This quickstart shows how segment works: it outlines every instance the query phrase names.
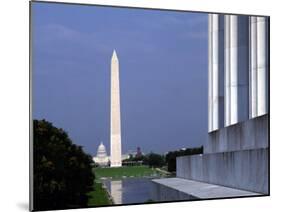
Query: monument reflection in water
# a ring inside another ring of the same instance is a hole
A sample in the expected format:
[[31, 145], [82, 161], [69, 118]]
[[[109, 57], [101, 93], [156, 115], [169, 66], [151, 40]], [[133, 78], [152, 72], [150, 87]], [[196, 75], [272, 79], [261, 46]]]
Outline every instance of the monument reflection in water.
[[118, 181], [110, 181], [110, 192], [115, 204], [122, 204], [122, 181], [120, 180], [116, 180]]
[[115, 204], [125, 204], [142, 203], [146, 202], [151, 199], [151, 179], [147, 178], [126, 178], [128, 179], [116, 180], [111, 180], [113, 181], [108, 180], [104, 181], [104, 183], [111, 195]]

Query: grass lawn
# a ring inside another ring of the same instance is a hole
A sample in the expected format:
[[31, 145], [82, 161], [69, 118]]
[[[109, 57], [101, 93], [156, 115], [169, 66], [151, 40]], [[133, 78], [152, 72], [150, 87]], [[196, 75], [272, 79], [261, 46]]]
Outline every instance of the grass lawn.
[[112, 203], [108, 197], [108, 196], [105, 190], [102, 186], [102, 183], [95, 182], [94, 185], [93, 191], [89, 192], [88, 194], [90, 197], [88, 201], [88, 206], [96, 206], [107, 205], [111, 205]]
[[149, 168], [148, 166], [122, 166], [124, 167], [105, 168], [94, 168], [93, 170], [97, 179], [99, 179], [103, 177], [108, 178], [119, 179], [123, 177], [136, 177], [151, 176], [158, 173], [157, 170]]

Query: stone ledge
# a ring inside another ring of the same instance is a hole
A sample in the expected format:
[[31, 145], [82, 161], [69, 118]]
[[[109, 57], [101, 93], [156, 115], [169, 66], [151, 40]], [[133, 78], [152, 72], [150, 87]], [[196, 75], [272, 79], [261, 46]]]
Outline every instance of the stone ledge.
[[268, 137], [268, 129], [269, 115], [267, 114], [255, 118], [226, 127], [220, 129], [212, 132], [208, 134], [208, 140], [204, 147], [204, 154], [209, 153], [227, 152], [234, 151], [249, 150], [253, 149], [266, 148], [269, 146]]
[[[169, 193], [174, 190], [182, 194], [186, 194], [185, 198], [182, 198], [178, 200], [187, 199], [207, 199], [231, 197], [254, 196], [259, 196], [264, 194], [237, 189], [227, 187], [213, 184], [205, 183], [197, 181], [179, 178], [165, 178], [161, 179], [156, 179], [152, 180], [153, 184], [154, 191], [152, 191], [153, 199], [157, 201], [170, 201], [175, 199], [169, 199]], [[161, 192], [157, 192], [159, 189], [159, 185], [161, 189]], [[167, 194], [164, 193], [166, 189]]]

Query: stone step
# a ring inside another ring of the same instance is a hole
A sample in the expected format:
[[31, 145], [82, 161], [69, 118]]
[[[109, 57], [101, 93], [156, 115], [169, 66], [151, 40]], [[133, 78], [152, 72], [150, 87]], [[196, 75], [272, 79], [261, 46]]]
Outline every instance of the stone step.
[[226, 198], [234, 197], [251, 196], [260, 196], [264, 194], [247, 191], [223, 186], [191, 180], [179, 178], [172, 178], [152, 179], [152, 196], [153, 200], [158, 201], [167, 201], [182, 200], [203, 199]]

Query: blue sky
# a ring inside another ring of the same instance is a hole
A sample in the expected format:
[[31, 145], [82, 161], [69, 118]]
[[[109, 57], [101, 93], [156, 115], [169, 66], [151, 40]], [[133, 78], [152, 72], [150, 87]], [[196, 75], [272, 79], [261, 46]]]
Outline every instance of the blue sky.
[[161, 153], [185, 147], [193, 147], [202, 145], [206, 141], [207, 133], [207, 14], [201, 13], [179, 12], [77, 5], [42, 3], [32, 2], [33, 97], [33, 119], [46, 119], [58, 127], [65, 129], [76, 144], [82, 145], [87, 153], [96, 154], [97, 147], [102, 140], [109, 154], [110, 126], [110, 61], [113, 49], [117, 51], [120, 67], [121, 118], [122, 134], [122, 151], [135, 150], [138, 145], [146, 153], [151, 151]]

